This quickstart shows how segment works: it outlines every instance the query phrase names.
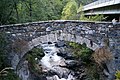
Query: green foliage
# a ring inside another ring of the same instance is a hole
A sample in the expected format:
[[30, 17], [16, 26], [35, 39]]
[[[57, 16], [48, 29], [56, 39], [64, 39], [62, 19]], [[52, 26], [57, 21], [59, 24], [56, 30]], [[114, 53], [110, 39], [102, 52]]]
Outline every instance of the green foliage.
[[93, 64], [89, 64], [86, 69], [87, 76], [87, 80], [101, 80], [100, 77], [100, 75], [98, 73], [100, 73], [100, 71], [98, 72], [97, 68], [98, 70], [98, 68], [95, 64], [91, 62]]
[[115, 77], [116, 75], [116, 80], [120, 80], [120, 71], [116, 71]]
[[32, 56], [34, 58], [41, 58], [41, 56], [45, 55], [42, 53], [44, 53], [42, 49], [38, 48], [33, 48], [32, 50], [28, 52], [29, 54], [28, 55]]
[[101, 21], [106, 19], [108, 17], [104, 17], [104, 15], [100, 14], [95, 15], [86, 17], [83, 11], [82, 12], [83, 6], [81, 4], [79, 8], [77, 11], [78, 14], [79, 12], [80, 16], [80, 20], [89, 21]]
[[37, 71], [35, 67], [36, 67], [35, 63], [36, 64], [35, 58], [30, 54], [28, 54], [27, 57], [27, 59], [30, 64], [29, 66], [30, 66], [33, 71]]
[[[80, 20], [91, 21], [101, 21], [106, 19], [108, 17], [104, 17], [104, 15], [100, 14], [95, 15], [86, 17], [84, 16], [80, 17]], [[83, 13], [82, 15], [84, 15]]]
[[75, 58], [79, 60], [80, 58], [82, 62], [83, 60], [83, 64], [85, 65], [83, 65], [85, 68], [86, 77], [87, 79], [85, 80], [104, 80], [102, 79], [100, 78], [104, 76], [103, 75], [99, 75], [103, 72], [99, 70], [98, 65], [95, 64], [97, 63], [94, 63], [91, 59], [93, 51], [87, 47], [86, 48], [86, 44], [85, 43], [81, 45], [77, 43], [73, 42], [68, 42], [68, 44], [72, 50], [72, 52]]
[[72, 48], [72, 50], [74, 54], [74, 55], [76, 58], [80, 58], [84, 61], [82, 62], [89, 63], [90, 62], [90, 58], [93, 51], [91, 49], [87, 48], [85, 44], [81, 45], [73, 42], [70, 42], [69, 44]]
[[[81, 58], [85, 62], [89, 63], [91, 61], [90, 58], [92, 53], [92, 50], [86, 47], [82, 48], [81, 52], [79, 54], [81, 54]], [[81, 53], [82, 53], [82, 54]]]
[[30, 69], [31, 67], [32, 71], [37, 72], [39, 72], [37, 68], [37, 64], [36, 66], [37, 61], [34, 59], [36, 58], [40, 59], [43, 55], [44, 57], [43, 50], [39, 48], [34, 48], [30, 51], [29, 51], [27, 56], [26, 57], [30, 65]]
[[14, 5], [10, 4], [13, 2], [10, 0], [0, 0], [0, 24], [4, 24], [7, 23], [10, 18], [10, 16], [8, 15], [10, 15], [12, 11], [12, 6]]
[[[91, 0], [87, 1], [89, 0], [0, 0], [0, 25], [6, 24], [21, 23], [35, 21], [51, 20], [66, 19], [64, 20], [69, 19], [79, 19], [77, 12], [78, 6], [81, 4], [79, 3], [84, 4], [91, 2]], [[91, 19], [91, 17], [87, 18], [85, 17], [81, 17], [82, 19], [80, 20], [87, 20]], [[93, 20], [97, 18], [98, 20], [98, 17], [92, 17], [92, 21]]]
[[63, 9], [61, 19], [65, 20], [70, 19], [76, 19], [77, 9], [78, 9], [78, 5], [75, 0], [70, 0]]
[[61, 17], [61, 13], [63, 8], [67, 1], [68, 0], [0, 0], [0, 23], [1, 25], [4, 24], [18, 23], [29, 22], [33, 21], [48, 20], [53, 20], [60, 19]]

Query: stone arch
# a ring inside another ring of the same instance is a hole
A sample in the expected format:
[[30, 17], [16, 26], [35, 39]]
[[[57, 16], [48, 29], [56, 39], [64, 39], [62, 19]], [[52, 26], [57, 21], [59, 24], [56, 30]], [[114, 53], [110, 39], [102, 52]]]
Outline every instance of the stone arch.
[[43, 44], [41, 43], [50, 42], [57, 42], [58, 40], [62, 40], [66, 41], [75, 42], [79, 44], [81, 44], [85, 43], [87, 47], [93, 50], [93, 51], [100, 46], [98, 45], [94, 42], [92, 42], [92, 47], [91, 44], [91, 40], [80, 36], [79, 35], [75, 35], [67, 33], [63, 33], [57, 34], [57, 32], [54, 33], [50, 32], [52, 33], [42, 36], [38, 37], [34, 39], [31, 39], [33, 40], [28, 42], [28, 47], [30, 47], [24, 50], [26, 51], [23, 50], [22, 54], [23, 52], [22, 58], [21, 58], [16, 67], [16, 69], [18, 65], [19, 67], [20, 62], [21, 64], [22, 59], [24, 59], [24, 58], [28, 51], [29, 51], [33, 48], [37, 46]]
[[93, 41], [90, 40], [90, 39], [77, 35], [75, 35], [75, 38], [73, 34], [67, 33], [61, 33], [60, 35], [56, 33], [55, 34], [51, 33], [44, 36], [41, 36], [32, 40], [33, 41], [28, 42], [30, 49], [31, 49], [35, 46], [42, 44], [40, 43], [51, 42], [55, 42], [59, 40], [69, 41], [74, 42], [81, 44], [85, 43], [87, 46], [89, 48], [93, 50], [94, 50], [99, 47], [99, 45]]

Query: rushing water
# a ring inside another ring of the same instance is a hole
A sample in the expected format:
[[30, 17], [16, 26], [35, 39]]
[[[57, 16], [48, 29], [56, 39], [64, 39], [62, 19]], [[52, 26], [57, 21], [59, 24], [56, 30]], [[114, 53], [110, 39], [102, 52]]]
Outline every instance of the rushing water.
[[72, 74], [74, 73], [72, 72], [68, 69], [62, 66], [66, 66], [65, 59], [57, 55], [58, 50], [59, 49], [55, 47], [55, 43], [51, 43], [53, 44], [43, 44], [42, 47], [44, 51], [45, 55], [40, 61], [40, 64], [42, 64], [43, 69], [47, 71], [51, 70], [57, 73], [58, 74], [51, 77], [47, 77], [47, 80], [75, 80], [75, 79]]

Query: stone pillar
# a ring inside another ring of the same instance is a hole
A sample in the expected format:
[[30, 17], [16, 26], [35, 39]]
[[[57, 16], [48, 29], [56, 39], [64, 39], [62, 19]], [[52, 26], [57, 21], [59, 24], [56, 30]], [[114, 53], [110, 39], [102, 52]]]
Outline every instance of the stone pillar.
[[[113, 52], [112, 51], [113, 59], [110, 60], [106, 65], [109, 72], [106, 74], [106, 71], [104, 74], [108, 76], [106, 80], [113, 80], [114, 79], [115, 69], [115, 64]], [[108, 35], [107, 36], [103, 38], [103, 42], [102, 46], [103, 46], [107, 49], [111, 51], [110, 48], [110, 44], [109, 40]]]

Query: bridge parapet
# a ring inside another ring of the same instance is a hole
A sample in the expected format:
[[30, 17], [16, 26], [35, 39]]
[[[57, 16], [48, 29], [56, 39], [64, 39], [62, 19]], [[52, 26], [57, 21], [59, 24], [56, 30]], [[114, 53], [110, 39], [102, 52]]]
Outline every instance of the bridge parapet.
[[[72, 21], [46, 21], [44, 22], [38, 22], [30, 23], [22, 24], [8, 25], [4, 26], [0, 26], [0, 31], [3, 32], [7, 33], [9, 36], [11, 40], [13, 40], [20, 39], [20, 38], [25, 40], [27, 41], [31, 41], [31, 40], [40, 36], [42, 36], [48, 34], [50, 32], [52, 32], [60, 30], [64, 31], [64, 32], [72, 34], [77, 35], [88, 38], [89, 39], [90, 39], [96, 43], [100, 45], [101, 42], [99, 41], [106, 37], [112, 37], [116, 38], [120, 36], [119, 33], [119, 29], [118, 27], [114, 27], [113, 29], [113, 25], [110, 23], [102, 23], [88, 22]], [[50, 31], [46, 30], [49, 29], [50, 29]]]

